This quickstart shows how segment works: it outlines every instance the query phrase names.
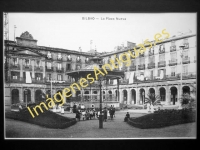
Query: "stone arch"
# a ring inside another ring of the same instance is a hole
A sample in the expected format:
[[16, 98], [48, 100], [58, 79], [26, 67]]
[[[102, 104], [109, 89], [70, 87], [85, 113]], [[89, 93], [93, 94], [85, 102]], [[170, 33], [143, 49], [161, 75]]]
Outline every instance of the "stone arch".
[[136, 104], [136, 90], [135, 89], [131, 89], [131, 102], [132, 104]]
[[112, 101], [112, 91], [110, 89], [108, 92], [109, 96], [109, 100]]
[[12, 99], [11, 103], [14, 104], [21, 102], [19, 100], [19, 90], [17, 89], [13, 89], [11, 93]]
[[161, 101], [166, 101], [166, 89], [163, 87], [162, 86], [159, 90], [159, 94], [161, 99]]
[[177, 87], [173, 86], [170, 88], [171, 94], [171, 98], [170, 96], [172, 104], [173, 104], [174, 106], [177, 101], [177, 95], [178, 97], [177, 93], [178, 95], [178, 91]]
[[35, 91], [35, 103], [40, 103], [42, 100], [42, 91], [39, 89]]
[[[27, 103], [30, 102], [31, 102], [31, 90], [30, 89], [24, 89], [24, 93], [23, 91], [24, 95], [24, 101], [26, 104], [26, 98], [27, 98]], [[25, 92], [25, 90], [27, 90], [27, 97], [26, 97]]]
[[128, 91], [127, 90], [123, 90], [122, 94], [123, 92], [123, 100], [126, 104], [127, 103], [128, 95]]
[[142, 88], [138, 91], [140, 91], [140, 99], [139, 104], [142, 104], [140, 105], [144, 104], [145, 100], [145, 89]]
[[182, 89], [183, 92], [181, 93], [185, 94], [186, 93], [190, 95], [190, 87], [188, 86], [183, 86]]

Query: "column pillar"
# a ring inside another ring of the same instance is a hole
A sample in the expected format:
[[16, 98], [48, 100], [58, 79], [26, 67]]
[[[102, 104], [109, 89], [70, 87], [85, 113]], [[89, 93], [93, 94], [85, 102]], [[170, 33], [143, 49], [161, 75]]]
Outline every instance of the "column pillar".
[[131, 89], [128, 89], [127, 92], [128, 97], [127, 102], [127, 104], [131, 104], [132, 99], [131, 94]]
[[177, 105], [180, 107], [178, 108], [182, 108], [181, 105], [180, 100], [182, 92], [181, 93], [182, 89], [181, 85], [178, 85], [178, 86], [177, 90], [178, 88], [177, 93], [178, 91], [177, 96]]
[[32, 60], [31, 62], [32, 66], [32, 79], [33, 77], [35, 80], [35, 75], [34, 68], [35, 70], [34, 65], [34, 61], [36, 60]]
[[166, 93], [165, 91], [166, 96], [165, 94], [166, 99], [164, 100], [166, 100], [165, 104], [167, 105], [171, 105], [171, 91], [170, 91], [168, 86], [166, 86]]
[[45, 75], [46, 68], [45, 67], [45, 61], [41, 61], [43, 68], [43, 80], [46, 76]]
[[23, 78], [23, 66], [22, 61], [24, 60], [20, 59], [19, 58], [20, 70], [20, 78]]
[[136, 90], [136, 104], [139, 105], [140, 97], [140, 92], [138, 87]]
[[19, 90], [19, 101], [22, 102], [24, 101], [23, 93], [23, 89], [22, 86]]
[[159, 95], [160, 96], [159, 88], [157, 87], [155, 87], [155, 96]]
[[119, 90], [120, 94], [120, 100], [119, 98], [120, 101], [118, 102], [123, 103], [123, 90], [121, 89]]

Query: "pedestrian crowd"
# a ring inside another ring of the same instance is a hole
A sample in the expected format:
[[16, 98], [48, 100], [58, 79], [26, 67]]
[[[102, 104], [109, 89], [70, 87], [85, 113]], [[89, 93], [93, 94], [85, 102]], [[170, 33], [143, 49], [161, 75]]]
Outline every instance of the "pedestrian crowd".
[[99, 119], [101, 113], [102, 115], [102, 120], [106, 122], [108, 120], [113, 120], [113, 117], [115, 117], [115, 109], [114, 105], [110, 105], [112, 106], [109, 108], [104, 107], [104, 108], [101, 112], [100, 114], [100, 110], [94, 108], [94, 106], [90, 108], [84, 108], [86, 107], [82, 104], [79, 104], [78, 107], [74, 104], [73, 109], [72, 107], [72, 112], [76, 114], [75, 118], [79, 121], [82, 120], [86, 120]]

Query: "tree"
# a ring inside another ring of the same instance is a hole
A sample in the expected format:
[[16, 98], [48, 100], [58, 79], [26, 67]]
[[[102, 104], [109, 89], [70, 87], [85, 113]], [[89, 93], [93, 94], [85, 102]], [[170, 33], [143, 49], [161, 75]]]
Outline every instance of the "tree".
[[153, 93], [148, 93], [147, 96], [149, 97], [145, 97], [145, 104], [149, 103], [149, 104], [154, 106], [157, 105], [161, 105], [162, 107], [160, 100], [161, 102], [161, 99], [159, 95], [155, 96], [155, 94]]

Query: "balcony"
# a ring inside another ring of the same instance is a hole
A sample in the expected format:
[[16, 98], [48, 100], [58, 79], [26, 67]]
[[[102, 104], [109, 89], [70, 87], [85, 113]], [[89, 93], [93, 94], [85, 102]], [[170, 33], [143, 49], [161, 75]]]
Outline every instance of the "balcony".
[[47, 67], [46, 65], [46, 72], [53, 72], [54, 71], [53, 67]]
[[189, 49], [189, 43], [184, 43], [183, 45], [185, 46], [184, 49]]
[[170, 48], [170, 52], [176, 51], [176, 46], [171, 46]]
[[66, 72], [69, 72], [74, 70], [70, 68], [66, 68]]
[[179, 80], [180, 78], [180, 74], [175, 74], [177, 75], [168, 75], [167, 78], [169, 80]]
[[57, 57], [57, 61], [62, 61], [64, 59], [61, 57]]
[[125, 66], [126, 67], [122, 67], [121, 70], [127, 72], [128, 70], [129, 69]]
[[89, 60], [85, 60], [85, 63], [88, 64], [91, 62]]
[[81, 59], [77, 60], [79, 59], [76, 59], [76, 63], [81, 63]]
[[35, 66], [34, 69], [36, 71], [43, 71], [43, 66]]
[[144, 57], [144, 53], [141, 54], [140, 52], [139, 57]]
[[155, 55], [154, 54], [154, 50], [150, 50], [149, 52], [149, 56]]
[[56, 72], [60, 73], [64, 73], [64, 68], [56, 68]]
[[165, 53], [165, 48], [161, 49], [159, 49], [159, 54]]
[[165, 67], [166, 65], [166, 61], [162, 61], [158, 62], [158, 67]]
[[67, 56], [67, 62], [71, 62], [72, 60], [72, 58], [68, 58]]
[[129, 70], [132, 71], [136, 71], [136, 66], [130, 66]]
[[190, 62], [190, 57], [186, 57], [182, 59], [182, 63], [185, 64], [191, 63]]
[[25, 83], [25, 78], [17, 76], [17, 78], [13, 79], [13, 76], [10, 80], [10, 82], [13, 83]]
[[25, 71], [31, 71], [32, 70], [32, 66], [30, 65], [24, 65], [23, 68]]
[[10, 65], [10, 69], [15, 70], [20, 70], [20, 68], [19, 64], [14, 64], [16, 65], [12, 64]]
[[138, 65], [138, 70], [144, 70], [145, 68], [145, 64], [141, 64], [143, 65]]
[[155, 67], [155, 63], [149, 63], [148, 65], [148, 69], [156, 68]]
[[173, 60], [169, 60], [169, 66], [173, 66], [177, 65], [177, 59]]
[[183, 81], [185, 79], [195, 79], [196, 77], [196, 73], [194, 72], [190, 72], [188, 73], [182, 73], [182, 77]]
[[120, 84], [129, 84], [129, 79], [121, 79], [120, 82]]
[[33, 78], [32, 79], [32, 83], [38, 84], [42, 84], [45, 83], [45, 79], [35, 78], [37, 79]]

